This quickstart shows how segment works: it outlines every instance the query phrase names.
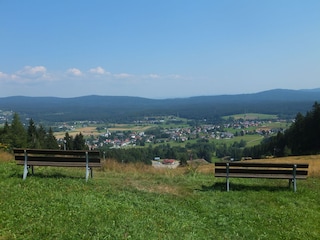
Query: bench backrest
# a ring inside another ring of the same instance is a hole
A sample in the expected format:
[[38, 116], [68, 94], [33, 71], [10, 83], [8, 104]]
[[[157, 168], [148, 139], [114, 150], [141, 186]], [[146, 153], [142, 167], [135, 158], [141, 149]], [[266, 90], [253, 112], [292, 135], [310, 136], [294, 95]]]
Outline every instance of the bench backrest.
[[227, 162], [215, 162], [215, 177], [226, 177], [227, 175], [231, 177], [250, 177], [255, 178], [253, 177], [261, 178], [265, 177], [266, 178], [289, 178], [294, 175], [298, 178], [302, 179], [307, 178], [308, 172], [308, 164], [300, 164], [278, 163], [260, 163], [254, 162], [256, 163], [250, 162], [228, 162], [229, 167], [227, 168]]
[[100, 151], [72, 150], [62, 150], [40, 149], [14, 149], [15, 159], [19, 165], [23, 165], [25, 160], [25, 154], [27, 154], [28, 165], [51, 166], [85, 166], [86, 162], [86, 154], [88, 154], [89, 166], [94, 167], [98, 167], [101, 165], [100, 160]]

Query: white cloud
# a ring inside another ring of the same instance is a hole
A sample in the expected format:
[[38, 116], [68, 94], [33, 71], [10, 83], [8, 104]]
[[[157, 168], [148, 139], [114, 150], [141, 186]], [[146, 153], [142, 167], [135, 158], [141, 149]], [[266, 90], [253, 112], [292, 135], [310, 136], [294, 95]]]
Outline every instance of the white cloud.
[[82, 76], [82, 73], [79, 69], [75, 68], [70, 68], [72, 69], [68, 69], [67, 72], [69, 74], [75, 76]]
[[150, 74], [146, 76], [149, 78], [156, 79], [157, 79], [161, 77], [160, 75], [156, 74]]
[[0, 79], [3, 79], [8, 82], [17, 83], [26, 83], [37, 82], [50, 79], [50, 77], [48, 76], [46, 67], [42, 66], [37, 66], [31, 67], [33, 66], [25, 66], [25, 67], [19, 70], [14, 73], [9, 73], [9, 74], [2, 72], [0, 72]]
[[0, 72], [0, 79], [3, 78], [1, 79], [8, 78], [8, 74], [6, 74], [2, 72]]
[[47, 70], [44, 66], [33, 66], [35, 67], [30, 66], [26, 66], [22, 69], [17, 71], [16, 74], [11, 75], [12, 80], [13, 79], [16, 79], [20, 77], [22, 78], [26, 78], [25, 81], [28, 79], [32, 80], [33, 79], [46, 78], [46, 74]]
[[114, 74], [113, 76], [116, 78], [128, 78], [133, 76], [130, 74], [125, 73], [121, 73], [119, 74]]
[[37, 75], [37, 76], [45, 74], [47, 70], [46, 69], [44, 66], [34, 66], [36, 67], [29, 66], [25, 66], [23, 69], [18, 71], [17, 74], [20, 75], [25, 75], [32, 76]]
[[168, 76], [170, 78], [177, 79], [181, 78], [181, 76], [177, 74], [172, 74]]
[[110, 73], [106, 71], [101, 67], [99, 66], [100, 67], [92, 68], [89, 70], [90, 73], [103, 75], [104, 74], [110, 74]]

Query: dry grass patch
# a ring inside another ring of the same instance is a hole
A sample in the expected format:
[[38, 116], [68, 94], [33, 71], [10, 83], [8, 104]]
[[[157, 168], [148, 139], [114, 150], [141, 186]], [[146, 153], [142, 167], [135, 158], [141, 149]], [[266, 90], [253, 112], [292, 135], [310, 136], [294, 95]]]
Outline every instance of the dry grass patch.
[[[92, 136], [90, 135], [96, 136], [100, 134], [96, 129], [96, 127], [84, 127], [82, 128], [78, 128], [74, 130], [70, 131], [68, 131], [68, 134], [73, 137], [77, 136], [76, 135], [81, 133], [84, 136]], [[65, 137], [65, 132], [58, 132], [54, 134], [57, 139]]]
[[152, 193], [179, 195], [185, 194], [185, 193], [178, 184], [174, 184], [172, 179], [176, 177], [182, 176], [186, 174], [186, 168], [166, 169], [168, 168], [154, 168], [153, 166], [140, 163], [125, 163], [127, 164], [120, 163], [113, 159], [106, 159], [103, 163], [102, 171], [109, 172], [122, 173], [124, 176], [122, 184], [124, 186], [136, 189], [139, 191], [142, 191]]
[[114, 159], [106, 159], [106, 160], [102, 162], [102, 169], [105, 171], [112, 171], [132, 174], [137, 173], [141, 174], [143, 173], [151, 175], [169, 175], [173, 176], [174, 175], [178, 175], [182, 173], [181, 168], [174, 169], [164, 168], [156, 168], [151, 165], [147, 165], [141, 162], [131, 163], [121, 163], [117, 161]]
[[5, 162], [12, 161], [13, 159], [13, 155], [7, 152], [5, 152], [0, 150], [0, 162]]
[[264, 162], [268, 162], [287, 163], [309, 163], [308, 176], [313, 177], [320, 177], [320, 155], [308, 155], [306, 156], [294, 156], [279, 158], [268, 159], [252, 160], [247, 160], [253, 162], [255, 161]]

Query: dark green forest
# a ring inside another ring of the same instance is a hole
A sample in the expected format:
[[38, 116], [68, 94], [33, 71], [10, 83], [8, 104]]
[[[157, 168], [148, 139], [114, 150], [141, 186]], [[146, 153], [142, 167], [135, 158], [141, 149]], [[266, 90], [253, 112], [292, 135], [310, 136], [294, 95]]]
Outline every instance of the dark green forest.
[[297, 112], [304, 114], [315, 101], [320, 101], [320, 88], [313, 91], [276, 89], [268, 91], [250, 94], [208, 96], [204, 96], [185, 98], [161, 99], [150, 99], [137, 97], [105, 96], [88, 96], [72, 98], [40, 97], [14, 97], [0, 98], [0, 110], [7, 111], [11, 111], [19, 113], [22, 119], [31, 118], [38, 122], [52, 122], [87, 121], [85, 120], [118, 123], [129, 123], [135, 120], [142, 119], [147, 116], [159, 116], [178, 115], [183, 118], [200, 121], [204, 120], [209, 123], [219, 123], [222, 116], [244, 113], [251, 113], [274, 114], [283, 119], [293, 119]]
[[281, 157], [293, 155], [303, 155], [320, 154], [320, 106], [316, 101], [311, 110], [304, 115], [299, 112], [296, 116], [294, 122], [285, 132], [280, 132], [275, 136], [266, 139], [259, 145], [249, 148], [245, 148], [243, 152], [243, 156], [250, 156], [254, 158], [260, 158], [267, 155], [273, 155], [277, 157]]

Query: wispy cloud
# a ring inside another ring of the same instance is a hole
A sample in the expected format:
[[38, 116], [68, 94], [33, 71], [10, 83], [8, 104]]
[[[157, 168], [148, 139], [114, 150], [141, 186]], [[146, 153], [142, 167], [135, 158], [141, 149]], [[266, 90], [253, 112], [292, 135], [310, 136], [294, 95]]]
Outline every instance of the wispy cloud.
[[4, 79], [8, 78], [8, 74], [6, 74], [2, 72], [0, 72], [0, 79]]
[[122, 73], [118, 74], [114, 74], [112, 75], [116, 78], [129, 78], [133, 76], [132, 74], [125, 73]]
[[178, 81], [179, 83], [186, 77], [176, 74], [168, 74], [164, 75], [157, 73], [152, 73], [136, 75], [134, 74], [124, 72], [116, 73], [112, 73], [99, 66], [87, 69], [81, 69], [76, 67], [68, 69], [64, 71], [50, 71], [44, 66], [38, 65], [40, 66], [26, 66], [16, 71], [11, 73], [0, 71], [0, 82], [8, 84], [13, 88], [19, 87], [19, 85], [28, 86], [34, 88], [42, 88], [58, 86], [56, 83], [63, 81], [66, 86], [68, 84], [73, 85], [75, 79], [87, 85], [88, 81], [95, 83], [90, 86], [99, 86], [98, 89], [84, 89], [93, 93], [102, 91], [107, 83], [109, 87], [113, 84], [118, 87], [123, 85], [126, 88], [136, 87], [140, 85], [143, 86], [159, 86], [164, 83], [168, 83], [173, 84]]
[[161, 76], [157, 74], [156, 74], [152, 73], [154, 74], [149, 74], [146, 76], [144, 77], [148, 78], [157, 79], [161, 78]]
[[178, 79], [182, 78], [182, 76], [178, 74], [170, 74], [172, 75], [168, 75], [168, 78]]
[[89, 73], [101, 75], [107, 74], [105, 75], [110, 75], [110, 72], [108, 72], [104, 69], [101, 67], [99, 66], [95, 68], [91, 68], [89, 71]]
[[30, 66], [26, 66], [22, 69], [17, 71], [16, 74], [18, 76], [22, 78], [28, 78], [30, 79], [46, 77], [47, 70], [46, 67], [42, 66], [33, 66], [35, 67]]
[[82, 71], [76, 68], [71, 68], [67, 70], [67, 72], [69, 75], [76, 76], [81, 76], [84, 74], [81, 72]]
[[8, 73], [0, 72], [0, 79], [7, 82], [10, 82], [15, 83], [13, 82], [22, 83], [28, 83], [37, 82], [50, 79], [48, 74], [47, 71], [46, 67], [42, 66], [26, 66], [19, 70], [14, 73]]

